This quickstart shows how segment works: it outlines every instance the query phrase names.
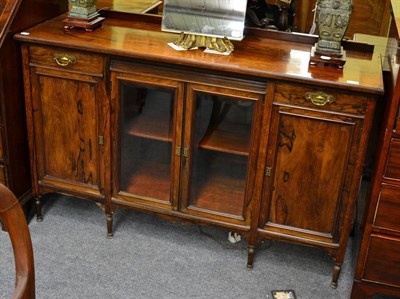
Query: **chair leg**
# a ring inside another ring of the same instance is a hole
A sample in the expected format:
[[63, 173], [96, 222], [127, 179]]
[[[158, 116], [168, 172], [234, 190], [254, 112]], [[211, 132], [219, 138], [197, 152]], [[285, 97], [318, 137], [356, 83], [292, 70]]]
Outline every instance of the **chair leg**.
[[24, 214], [28, 224], [29, 224], [31, 220], [32, 220], [36, 213], [35, 206], [36, 204], [34, 199], [32, 198], [26, 202], [22, 207]]

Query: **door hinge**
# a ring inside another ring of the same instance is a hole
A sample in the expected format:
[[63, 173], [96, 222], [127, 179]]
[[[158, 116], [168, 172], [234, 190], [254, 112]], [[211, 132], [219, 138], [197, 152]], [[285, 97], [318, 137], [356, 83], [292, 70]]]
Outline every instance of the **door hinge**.
[[272, 167], [266, 167], [265, 173], [265, 177], [266, 176], [270, 177], [271, 175]]
[[175, 154], [176, 156], [180, 156], [181, 154], [181, 147], [176, 146], [175, 150]]
[[187, 158], [189, 154], [189, 150], [188, 148], [184, 148], [183, 151], [183, 153], [181, 147], [178, 147], [178, 145], [175, 149], [175, 155], [177, 156], [181, 156], [181, 155], [186, 158]]
[[189, 149], [188, 148], [184, 148], [183, 153], [183, 155], [186, 159], [188, 157], [189, 153]]
[[101, 134], [98, 138], [98, 142], [100, 145], [104, 145], [104, 136], [101, 136]]

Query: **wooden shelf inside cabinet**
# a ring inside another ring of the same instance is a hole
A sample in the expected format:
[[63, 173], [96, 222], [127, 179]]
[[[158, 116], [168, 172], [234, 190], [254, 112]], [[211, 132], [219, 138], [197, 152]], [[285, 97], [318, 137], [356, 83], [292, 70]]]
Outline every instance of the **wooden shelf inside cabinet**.
[[244, 200], [244, 195], [245, 183], [244, 181], [241, 187], [232, 188], [232, 181], [226, 178], [220, 177], [221, 178], [213, 177], [214, 183], [210, 184], [204, 184], [203, 187], [198, 190], [196, 197], [192, 200], [191, 205], [202, 209], [213, 211], [236, 216], [241, 216], [243, 212]]
[[[161, 200], [169, 201], [170, 195], [171, 170], [169, 164], [158, 163], [153, 161], [141, 161], [132, 165], [136, 165], [134, 170], [129, 174], [123, 174], [121, 178], [121, 185], [120, 187], [121, 191], [136, 195], [153, 198]], [[153, 188], [156, 184], [157, 188]]]
[[250, 126], [246, 125], [229, 122], [221, 123], [216, 129], [209, 128], [200, 142], [198, 147], [205, 149], [217, 151], [244, 156], [249, 156], [250, 133]]
[[145, 138], [167, 142], [172, 142], [172, 124], [169, 118], [171, 116], [160, 113], [159, 112], [160, 116], [150, 115], [140, 115], [135, 118], [128, 123], [127, 122], [125, 133], [133, 136]]
[[249, 156], [249, 150], [251, 125], [241, 122], [236, 122], [228, 119], [227, 116], [234, 105], [232, 101], [220, 101], [215, 96], [212, 111], [208, 127], [202, 139], [200, 140], [199, 147], [205, 149], [238, 155], [245, 156]]
[[196, 157], [194, 160], [191, 193], [192, 191], [190, 206], [235, 216], [241, 216], [243, 212], [246, 185], [247, 169], [247, 157], [245, 156], [228, 154], [217, 151], [200, 150], [196, 153]]

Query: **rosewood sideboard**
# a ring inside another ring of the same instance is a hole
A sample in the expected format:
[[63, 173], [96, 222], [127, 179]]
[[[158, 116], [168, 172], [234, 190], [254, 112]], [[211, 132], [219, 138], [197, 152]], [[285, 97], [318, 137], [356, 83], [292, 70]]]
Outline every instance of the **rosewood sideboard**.
[[380, 62], [370, 59], [372, 54], [351, 50], [352, 43], [348, 43], [347, 63], [343, 69], [327, 66], [308, 66], [313, 37], [249, 30], [243, 42], [235, 42], [235, 51], [229, 56], [204, 53], [201, 49], [188, 51], [176, 51], [166, 44], [176, 39], [178, 35], [160, 32], [160, 17], [133, 15], [127, 19], [108, 18], [102, 27], [92, 32], [77, 30], [64, 31], [61, 15], [14, 36], [22, 45], [26, 110], [34, 194], [38, 210], [37, 218], [41, 218], [40, 197], [47, 192], [57, 192], [94, 200], [104, 206], [108, 237], [113, 236], [112, 217], [119, 208], [129, 208], [150, 212], [172, 219], [222, 227], [241, 235], [248, 240], [248, 267], [252, 267], [257, 242], [265, 238], [283, 240], [321, 248], [335, 258], [332, 286], [336, 287], [352, 222], [365, 154], [375, 106], [383, 93], [383, 82]]

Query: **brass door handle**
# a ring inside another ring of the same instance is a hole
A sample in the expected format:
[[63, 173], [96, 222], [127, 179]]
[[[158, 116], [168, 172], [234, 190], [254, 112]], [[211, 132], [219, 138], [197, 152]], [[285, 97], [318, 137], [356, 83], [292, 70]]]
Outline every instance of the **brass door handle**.
[[319, 106], [325, 106], [323, 105], [334, 103], [334, 97], [323, 92], [307, 92], [305, 95], [306, 100], [311, 101], [314, 105]]
[[67, 67], [65, 66], [76, 64], [77, 60], [75, 57], [64, 54], [55, 54], [53, 58], [57, 64], [63, 67]]

